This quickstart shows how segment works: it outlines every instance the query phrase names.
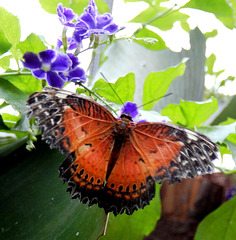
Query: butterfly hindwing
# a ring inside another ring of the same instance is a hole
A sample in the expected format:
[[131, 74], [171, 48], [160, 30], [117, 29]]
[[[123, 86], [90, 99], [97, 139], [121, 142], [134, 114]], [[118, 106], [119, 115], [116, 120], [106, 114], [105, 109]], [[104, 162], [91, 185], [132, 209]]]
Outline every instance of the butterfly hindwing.
[[126, 209], [126, 214], [130, 215], [136, 210], [140, 208], [144, 208], [144, 206], [149, 205], [150, 200], [155, 196], [155, 182], [151, 176], [140, 154], [134, 146], [129, 138], [122, 142], [122, 145], [119, 151], [118, 157], [115, 164], [110, 173], [105, 187], [104, 200], [100, 205], [104, 208], [106, 212], [112, 211], [115, 215], [123, 213]]
[[218, 146], [205, 136], [185, 128], [166, 123], [140, 123], [135, 126], [133, 133], [134, 140], [142, 151], [144, 158], [151, 174], [156, 181], [160, 182], [164, 179], [168, 179], [170, 183], [179, 182], [181, 179], [189, 177], [194, 177], [200, 174], [204, 174], [213, 172], [214, 168], [212, 161], [213, 160], [217, 159]]

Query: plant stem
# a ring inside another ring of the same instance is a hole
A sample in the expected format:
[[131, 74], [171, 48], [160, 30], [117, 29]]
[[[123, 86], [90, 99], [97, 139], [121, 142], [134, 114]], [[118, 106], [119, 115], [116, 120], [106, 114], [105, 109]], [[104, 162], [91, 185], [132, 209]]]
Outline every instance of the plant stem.
[[23, 72], [17, 71], [19, 72], [10, 72], [0, 73], [0, 77], [14, 76], [21, 75], [32, 75], [31, 72]]

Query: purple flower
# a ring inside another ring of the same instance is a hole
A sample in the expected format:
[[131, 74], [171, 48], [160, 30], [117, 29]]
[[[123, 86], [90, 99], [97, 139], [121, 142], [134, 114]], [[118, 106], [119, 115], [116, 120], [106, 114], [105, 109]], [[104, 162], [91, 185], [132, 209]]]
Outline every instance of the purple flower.
[[79, 82], [77, 81], [84, 82], [86, 81], [86, 75], [84, 69], [78, 67], [79, 63], [79, 61], [77, 57], [72, 54], [69, 53], [68, 56], [72, 62], [72, 64], [68, 71], [59, 74], [65, 79], [69, 82], [70, 81], [72, 81]]
[[236, 195], [236, 191], [235, 186], [231, 186], [228, 191], [228, 193], [227, 191], [225, 195], [226, 199], [230, 200], [232, 198]]
[[61, 3], [59, 3], [57, 7], [57, 11], [59, 18], [59, 19], [63, 25], [73, 27], [74, 25], [75, 24], [71, 22], [76, 18], [76, 14], [74, 13], [72, 9], [64, 7], [63, 7]]
[[46, 50], [37, 54], [30, 52], [25, 53], [23, 57], [24, 61], [22, 61], [25, 68], [31, 70], [33, 76], [39, 79], [46, 79], [49, 85], [55, 87], [62, 88], [65, 82], [63, 78], [59, 75], [59, 72], [63, 72], [69, 70], [70, 67], [72, 63], [69, 57], [65, 54], [61, 52], [58, 52], [54, 50]]
[[132, 119], [138, 116], [139, 112], [138, 114], [137, 104], [135, 103], [130, 102], [126, 102], [121, 110], [121, 114], [129, 114], [127, 115], [131, 116]]
[[84, 13], [80, 16], [75, 24], [74, 38], [80, 45], [82, 40], [91, 36], [91, 34], [101, 34], [112, 35], [117, 31], [118, 27], [115, 23], [112, 23], [113, 19], [114, 18], [110, 15], [112, 14], [107, 13], [100, 15], [95, 4], [94, 0], [90, 0], [89, 3], [88, 7], [84, 9]]
[[[66, 49], [71, 50], [73, 50], [77, 48], [77, 44], [74, 40], [73, 38], [69, 37], [67, 39], [68, 48]], [[57, 42], [56, 49], [59, 50], [63, 44], [61, 39], [58, 39]]]

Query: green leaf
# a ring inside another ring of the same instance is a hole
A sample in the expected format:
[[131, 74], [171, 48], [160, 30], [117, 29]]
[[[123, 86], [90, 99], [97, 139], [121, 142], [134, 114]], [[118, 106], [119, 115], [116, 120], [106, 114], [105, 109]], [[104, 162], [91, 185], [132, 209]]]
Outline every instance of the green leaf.
[[178, 65], [174, 67], [171, 67], [163, 71], [157, 72], [153, 72], [148, 75], [145, 80], [143, 90], [143, 98], [144, 110], [151, 110], [161, 97], [163, 97], [166, 93], [171, 83], [175, 78], [184, 74], [185, 68], [185, 62], [183, 62]]
[[234, 123], [233, 123], [226, 125], [211, 126], [196, 128], [197, 131], [207, 136], [214, 142], [216, 142], [223, 143], [226, 138], [232, 133], [235, 133], [236, 123], [235, 121]]
[[46, 49], [48, 49], [47, 48], [44, 43], [39, 36], [33, 33], [31, 33], [26, 39], [26, 40], [21, 42], [17, 44], [17, 48], [21, 50], [22, 54], [23, 54], [28, 51], [36, 53], [40, 52]]
[[228, 140], [225, 141], [231, 153], [233, 159], [236, 164], [236, 145], [235, 141], [236, 137], [236, 134], [232, 134], [230, 135], [234, 135], [234, 142], [232, 142]]
[[57, 14], [57, 5], [60, 3], [62, 3], [63, 7], [69, 7], [70, 5], [70, 0], [53, 0], [47, 1], [49, 0], [39, 0], [39, 4], [40, 3], [42, 8], [47, 12], [53, 14]]
[[146, 28], [143, 28], [139, 33], [135, 35], [135, 39], [136, 38], [134, 41], [140, 44], [149, 49], [154, 50], [161, 50], [166, 48], [165, 42], [163, 40], [159, 35], [150, 30]]
[[194, 240], [230, 240], [235, 239], [236, 233], [236, 197], [235, 197], [230, 200], [226, 202], [221, 206], [217, 209], [211, 213], [205, 218], [203, 220], [198, 226]]
[[7, 156], [11, 153], [25, 144], [27, 140], [27, 137], [24, 137], [20, 139], [15, 138], [17, 137], [10, 136], [6, 136], [4, 137], [0, 137], [0, 159], [1, 159]]
[[11, 129], [16, 123], [18, 120], [19, 122], [20, 116], [13, 115], [6, 113], [2, 113], [2, 117], [4, 121], [7, 126], [7, 127]]
[[[93, 90], [95, 90], [97, 94], [98, 94], [103, 97], [107, 99], [106, 100], [120, 104], [122, 104], [120, 100], [121, 98], [123, 103], [127, 101], [133, 101], [133, 97], [135, 89], [135, 75], [132, 73], [128, 73], [126, 76], [118, 78], [114, 84], [112, 83], [107, 83], [105, 80], [101, 79], [97, 80], [94, 85]], [[120, 98], [120, 99], [118, 98], [111, 88], [112, 87], [117, 94]]]
[[170, 12], [170, 13], [159, 18], [158, 18], [150, 23], [151, 26], [154, 26], [164, 31], [166, 31], [172, 29], [175, 22], [179, 21], [180, 23], [185, 22], [186, 22], [189, 17], [189, 16], [185, 14], [178, 11], [172, 11], [174, 12]]
[[214, 37], [218, 35], [218, 33], [217, 29], [212, 30], [211, 32], [207, 32], [204, 34], [206, 38], [206, 39]]
[[[51, 1], [45, 0], [39, 0], [40, 3], [42, 8], [49, 13], [53, 14], [57, 14], [57, 5], [60, 3], [62, 3], [63, 7], [68, 7], [73, 9], [76, 14], [80, 15], [84, 10], [84, 8], [88, 6], [89, 2], [89, 0], [49, 0]], [[98, 8], [98, 10], [101, 14], [107, 12], [109, 12], [109, 9], [105, 1], [99, 0], [97, 0], [95, 1]]]
[[4, 69], [5, 70], [7, 70], [9, 68], [10, 64], [10, 60], [12, 57], [12, 55], [7, 55], [9, 56], [5, 56], [0, 59], [0, 67]]
[[66, 192], [67, 184], [63, 185], [62, 181], [58, 177], [58, 169], [65, 156], [63, 156], [56, 150], [52, 150], [47, 146], [40, 142], [32, 152], [27, 152], [23, 147], [10, 156], [6, 157], [2, 161], [7, 163], [0, 175], [1, 193], [0, 199], [1, 225], [0, 239], [8, 240], [17, 238], [18, 239], [30, 240], [34, 239], [41, 240], [62, 239], [67, 240], [94, 240], [103, 232], [106, 216], [103, 209], [101, 209], [96, 206], [88, 207], [88, 205], [80, 203], [78, 199], [72, 201], [68, 192]]
[[223, 74], [224, 70], [221, 70], [217, 72], [214, 72], [213, 70], [216, 59], [216, 55], [213, 53], [207, 58], [206, 62], [207, 70], [206, 74], [215, 75], [217, 78], [222, 72]]
[[16, 60], [18, 59], [18, 55], [16, 47], [16, 44], [20, 41], [21, 31], [19, 20], [18, 18], [7, 11], [4, 8], [0, 7], [0, 28], [4, 33], [6, 38], [10, 44], [12, 44], [11, 52]]
[[12, 44], [10, 43], [9, 42], [5, 36], [5, 35], [4, 31], [0, 28], [0, 55], [1, 55], [6, 52], [11, 48]]
[[226, 0], [207, 0], [209, 1], [201, 0], [192, 0], [182, 7], [187, 8], [193, 8], [208, 12], [212, 13], [227, 27], [231, 29], [235, 28], [234, 27], [233, 10], [229, 5]]
[[[151, 5], [146, 9], [143, 11], [133, 19], [129, 22], [138, 23], [140, 23], [144, 25], [149, 25], [154, 26], [164, 31], [165, 31], [169, 30], [173, 28], [173, 24], [177, 21], [184, 22], [189, 18], [189, 16], [185, 14], [178, 11], [168, 10], [170, 9], [164, 8], [159, 6], [159, 1], [154, 7]], [[166, 12], [169, 11], [168, 13]]]
[[175, 123], [184, 126], [201, 126], [217, 109], [218, 108], [216, 99], [212, 97], [212, 98], [207, 101], [203, 102], [197, 102], [185, 101], [181, 100], [179, 105], [171, 104], [170, 104], [161, 111], [161, 115], [167, 116]]
[[0, 115], [0, 129], [5, 130], [9, 130], [9, 127], [5, 124], [3, 120], [2, 115]]
[[105, 236], [100, 238], [102, 240], [110, 239], [115, 240], [128, 240], [132, 239], [139, 240], [143, 239], [145, 235], [149, 235], [154, 229], [157, 221], [160, 217], [161, 213], [161, 206], [159, 194], [159, 190], [161, 185], [156, 184], [156, 194], [154, 199], [150, 202], [150, 206], [147, 206], [143, 209], [141, 209], [133, 213], [133, 215], [129, 216], [125, 214], [119, 215], [116, 217], [114, 217], [113, 213], [110, 217], [107, 229], [107, 232]]
[[[30, 94], [36, 91], [40, 91], [42, 89], [42, 85], [41, 80], [37, 79], [31, 75], [17, 74], [19, 75], [14, 75], [4, 76], [3, 78], [7, 80], [16, 87], [20, 90], [28, 94]], [[13, 73], [14, 73], [14, 71], [10, 72]]]
[[11, 104], [13, 108], [21, 113], [21, 118], [19, 122], [17, 124], [14, 130], [27, 131], [29, 130], [29, 123], [27, 118], [25, 114], [26, 110], [26, 105], [25, 103], [28, 98], [28, 95], [17, 88], [5, 79], [0, 79], [0, 96], [7, 102]]

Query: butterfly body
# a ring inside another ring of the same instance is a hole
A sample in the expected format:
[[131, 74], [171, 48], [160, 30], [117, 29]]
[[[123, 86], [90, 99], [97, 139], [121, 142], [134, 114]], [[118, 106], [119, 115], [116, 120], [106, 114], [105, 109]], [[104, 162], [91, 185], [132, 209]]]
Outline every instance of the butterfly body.
[[193, 177], [214, 171], [212, 160], [217, 159], [217, 145], [213, 143], [205, 136], [181, 127], [166, 123], [134, 123], [129, 115], [123, 114], [118, 120], [105, 108], [91, 99], [64, 90], [48, 87], [41, 92], [37, 92], [31, 95], [27, 103], [29, 117], [35, 116], [38, 121], [38, 125], [43, 137], [52, 148], [58, 148], [67, 157], [59, 168], [60, 176], [68, 185], [68, 190], [73, 198], [79, 198], [82, 203], [88, 202], [90, 206], [96, 203], [107, 212], [112, 212], [116, 215], [125, 212], [130, 215], [136, 210], [149, 204], [155, 193], [155, 182], [161, 182], [165, 179], [169, 179], [169, 183], [179, 182], [182, 178]]

